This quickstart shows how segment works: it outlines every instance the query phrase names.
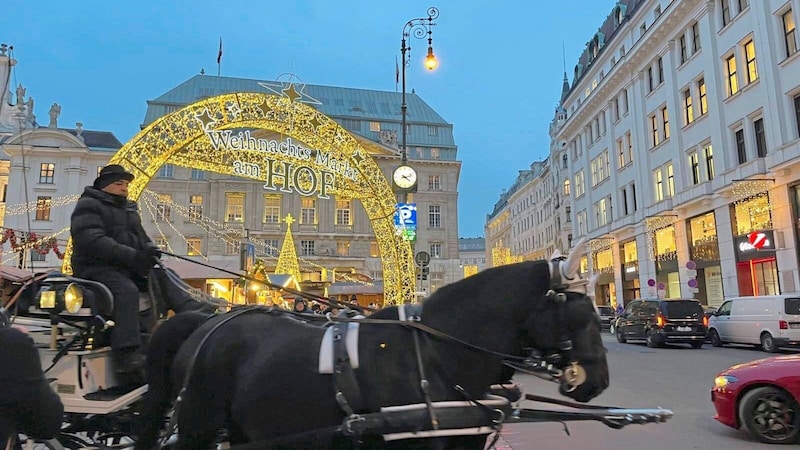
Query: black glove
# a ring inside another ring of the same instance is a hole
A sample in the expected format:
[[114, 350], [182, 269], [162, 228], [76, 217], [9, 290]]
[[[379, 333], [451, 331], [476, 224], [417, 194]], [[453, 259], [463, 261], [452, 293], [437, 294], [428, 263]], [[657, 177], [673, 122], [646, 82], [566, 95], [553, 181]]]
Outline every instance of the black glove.
[[160, 259], [162, 255], [162, 253], [160, 249], [156, 244], [152, 242], [148, 242], [145, 246], [143, 251], [148, 254], [151, 258]]

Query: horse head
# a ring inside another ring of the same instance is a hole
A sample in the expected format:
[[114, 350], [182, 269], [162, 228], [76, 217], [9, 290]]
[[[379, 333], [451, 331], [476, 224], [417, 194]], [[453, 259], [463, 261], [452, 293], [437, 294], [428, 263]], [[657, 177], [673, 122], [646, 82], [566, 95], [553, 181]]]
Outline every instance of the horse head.
[[544, 307], [535, 311], [527, 320], [523, 328], [528, 331], [528, 338], [531, 346], [542, 352], [551, 352], [557, 361], [556, 365], [563, 371], [560, 381], [560, 393], [581, 402], [589, 401], [609, 386], [609, 376], [605, 349], [602, 343], [599, 318], [593, 296], [596, 277], [585, 279], [580, 276], [580, 250], [584, 244], [582, 240], [577, 243], [570, 254], [566, 257], [555, 254], [549, 263], [550, 273], [550, 287], [545, 295]]

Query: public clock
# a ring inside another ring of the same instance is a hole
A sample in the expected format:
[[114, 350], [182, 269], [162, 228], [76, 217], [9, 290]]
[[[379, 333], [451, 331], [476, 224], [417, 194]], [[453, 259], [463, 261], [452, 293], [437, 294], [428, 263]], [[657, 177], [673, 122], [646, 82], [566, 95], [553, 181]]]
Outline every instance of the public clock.
[[406, 165], [401, 165], [394, 170], [393, 176], [393, 180], [396, 186], [402, 189], [408, 189], [414, 186], [417, 182], [417, 173], [415, 169], [410, 166]]

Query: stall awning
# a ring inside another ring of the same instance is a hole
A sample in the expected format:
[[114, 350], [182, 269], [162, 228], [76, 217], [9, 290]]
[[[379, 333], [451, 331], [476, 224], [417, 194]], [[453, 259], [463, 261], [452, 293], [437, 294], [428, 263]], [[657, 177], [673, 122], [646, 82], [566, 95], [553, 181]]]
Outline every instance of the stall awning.
[[225, 270], [237, 273], [238, 275], [227, 273], [219, 270], [198, 265], [188, 261], [177, 260], [175, 261], [169, 260], [163, 262], [166, 267], [176, 272], [181, 279], [188, 280], [226, 279], [236, 279], [245, 273], [238, 268], [239, 264], [238, 261], [214, 261], [210, 262], [202, 261], [203, 263], [213, 265]]
[[296, 278], [292, 275], [284, 274], [268, 274], [268, 282], [277, 285], [300, 291], [301, 287], [299, 283]]
[[372, 285], [366, 285], [361, 283], [347, 282], [336, 282], [331, 284], [328, 288], [328, 295], [337, 295], [370, 294], [374, 295], [379, 294], [383, 294], [384, 290], [383, 281], [377, 281], [372, 283]]

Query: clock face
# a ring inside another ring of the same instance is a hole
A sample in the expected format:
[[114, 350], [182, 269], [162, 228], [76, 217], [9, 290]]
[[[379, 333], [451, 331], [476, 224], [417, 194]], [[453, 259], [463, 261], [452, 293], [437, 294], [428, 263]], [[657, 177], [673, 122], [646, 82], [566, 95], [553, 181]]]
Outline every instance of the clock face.
[[411, 187], [415, 185], [417, 180], [417, 175], [416, 170], [409, 166], [400, 166], [396, 168], [393, 174], [393, 180], [396, 185], [401, 188], [406, 189]]

